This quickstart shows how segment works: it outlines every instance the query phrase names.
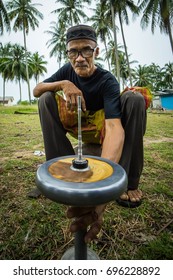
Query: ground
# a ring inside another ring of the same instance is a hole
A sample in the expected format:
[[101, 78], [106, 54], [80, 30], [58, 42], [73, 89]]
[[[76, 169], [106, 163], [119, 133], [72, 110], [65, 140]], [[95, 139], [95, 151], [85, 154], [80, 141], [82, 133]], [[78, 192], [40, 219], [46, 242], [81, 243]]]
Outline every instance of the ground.
[[[1, 220], [0, 243], [0, 251], [1, 259], [60, 259], [62, 255], [67, 249], [73, 245], [73, 239], [68, 230], [69, 222], [65, 214], [66, 210], [66, 206], [57, 204], [49, 200], [42, 196], [36, 200], [27, 198], [27, 192], [35, 186], [35, 176], [38, 165], [45, 161], [45, 157], [34, 155], [34, 151], [44, 151], [42, 136], [36, 107], [20, 107], [6, 108], [0, 107], [0, 115], [1, 119], [0, 130], [0, 152], [1, 156], [0, 161], [0, 194], [1, 206], [0, 210]], [[173, 217], [172, 213], [173, 205], [173, 128], [173, 112], [154, 113], [148, 112], [148, 121], [147, 130], [144, 140], [145, 157], [144, 168], [140, 183], [140, 187], [143, 192], [143, 203], [138, 209], [128, 209], [120, 207], [113, 200], [109, 205], [105, 214], [103, 228], [97, 240], [92, 242], [91, 246], [101, 259], [172, 259], [173, 245]], [[24, 114], [15, 114], [15, 110], [26, 113]], [[74, 146], [76, 141], [72, 139]]]

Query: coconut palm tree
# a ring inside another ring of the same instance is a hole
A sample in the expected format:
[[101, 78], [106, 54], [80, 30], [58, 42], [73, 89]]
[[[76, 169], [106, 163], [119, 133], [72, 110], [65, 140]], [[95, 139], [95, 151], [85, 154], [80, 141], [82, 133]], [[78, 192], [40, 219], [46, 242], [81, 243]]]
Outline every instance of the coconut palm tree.
[[[112, 24], [112, 28], [114, 40], [115, 61], [116, 63], [116, 75], [117, 79], [119, 82], [120, 84], [120, 65], [118, 53], [118, 49], [117, 34], [116, 19], [119, 11], [119, 14], [124, 13], [124, 8], [124, 7], [126, 7], [126, 4], [121, 7], [119, 3], [123, 3], [121, 2], [123, 1], [109, 0], [100, 0], [101, 6], [102, 7], [108, 6], [107, 7], [107, 12], [105, 13], [106, 17], [107, 19], [107, 17], [111, 18]], [[127, 48], [126, 48], [126, 52], [127, 60], [128, 62]], [[130, 66], [129, 68], [129, 74], [130, 72]], [[126, 44], [125, 43], [125, 48], [126, 46]], [[127, 13], [127, 12], [125, 13], [126, 15]], [[122, 27], [121, 30], [123, 30]], [[124, 3], [125, 0], [123, 2]], [[123, 6], [123, 10], [122, 8]], [[120, 16], [119, 17], [120, 19]], [[127, 16], [126, 17], [127, 19]]]
[[142, 11], [143, 15], [141, 21], [141, 25], [144, 30], [151, 22], [151, 30], [153, 34], [154, 32], [156, 27], [159, 26], [161, 33], [163, 32], [167, 34], [168, 34], [170, 41], [172, 51], [173, 53], [173, 37], [172, 33], [173, 19], [173, 1], [171, 0], [140, 0], [140, 2], [139, 9]]
[[50, 52], [50, 57], [54, 56], [57, 57], [57, 60], [59, 64], [59, 69], [61, 66], [61, 62], [66, 56], [66, 39], [64, 35], [66, 31], [66, 26], [65, 24], [61, 24], [60, 26], [59, 22], [51, 22], [50, 30], [44, 32], [50, 35], [51, 35], [51, 39], [48, 40], [46, 44], [49, 47], [47, 48], [52, 47], [52, 48]]
[[12, 47], [10, 43], [8, 43], [3, 46], [2, 42], [1, 44], [0, 42], [0, 74], [2, 75], [3, 81], [3, 106], [5, 102], [5, 97], [6, 93], [5, 90], [6, 81], [11, 78], [10, 75], [9, 71], [6, 69], [4, 64], [8, 59], [9, 55], [11, 51], [11, 47]]
[[60, 25], [65, 22], [69, 25], [71, 26], [75, 24], [79, 24], [81, 22], [81, 18], [86, 19], [88, 18], [85, 12], [84, 11], [84, 3], [91, 3], [91, 1], [89, 0], [82, 0], [84, 1], [76, 0], [58, 0], [54, 2], [62, 5], [63, 6], [51, 12], [57, 14], [58, 14], [58, 20], [60, 24]]
[[35, 7], [42, 4], [33, 4], [32, 5], [31, 0], [12, 0], [14, 1], [10, 1], [7, 3], [7, 7], [9, 18], [10, 20], [14, 20], [14, 22], [13, 29], [16, 33], [18, 30], [23, 32], [24, 43], [25, 53], [26, 73], [28, 88], [29, 101], [31, 104], [31, 96], [29, 78], [28, 64], [27, 57], [27, 49], [26, 36], [28, 35], [30, 28], [35, 31], [35, 28], [39, 26], [39, 22], [38, 18], [43, 20], [43, 14]]
[[[129, 61], [129, 65], [128, 65], [125, 52], [121, 51], [119, 51], [119, 55], [120, 69], [120, 74], [122, 81], [122, 89], [123, 89], [128, 86], [131, 86], [132, 85], [132, 81], [130, 79], [130, 74], [133, 70], [131, 69], [131, 65], [138, 62], [138, 61], [135, 60], [131, 61], [129, 59], [130, 58], [130, 54], [129, 56], [128, 61]], [[129, 66], [130, 68], [130, 73], [129, 72]], [[132, 74], [131, 77], [132, 79]]]
[[[107, 53], [109, 60], [110, 58], [111, 64], [111, 71], [117, 78], [117, 65], [116, 61], [117, 57], [115, 49], [115, 44], [114, 40], [112, 40], [108, 42], [108, 53]], [[119, 83], [121, 83], [121, 72], [120, 68], [121, 62], [120, 57], [122, 60], [122, 53], [124, 54], [123, 50], [122, 52], [123, 46], [121, 45], [119, 45], [117, 46], [118, 50], [118, 62], [120, 74], [119, 79]]]
[[0, 0], [0, 35], [3, 35], [4, 31], [5, 28], [8, 31], [10, 31], [10, 22], [7, 11], [5, 5], [2, 0]]
[[107, 41], [107, 39], [110, 40], [112, 39], [111, 28], [111, 20], [109, 16], [107, 17], [106, 18], [105, 14], [107, 10], [107, 5], [106, 3], [102, 3], [102, 5], [99, 3], [97, 3], [96, 8], [94, 11], [95, 12], [93, 16], [89, 18], [89, 22], [90, 20], [93, 24], [92, 25], [95, 30], [98, 37], [100, 37], [101, 40], [104, 44], [105, 49], [106, 53], [106, 58], [108, 65], [109, 71], [111, 70], [110, 63], [108, 56]]
[[114, 50], [115, 54], [116, 68], [116, 74], [119, 84], [120, 82], [120, 66], [119, 62], [118, 49], [117, 34], [116, 30], [116, 26], [115, 22], [116, 16], [113, 3], [113, 0], [110, 0], [110, 9], [111, 13], [112, 25], [114, 37]]
[[160, 66], [154, 63], [152, 63], [152, 64], [148, 66], [149, 72], [149, 74], [148, 74], [151, 80], [152, 88], [150, 88], [154, 91], [159, 90], [160, 86], [162, 82], [161, 83], [162, 79], [162, 74], [163, 76], [162, 70]]
[[165, 84], [165, 88], [168, 89], [173, 89], [173, 63], [169, 63], [165, 64], [165, 65], [163, 69], [164, 73], [163, 78], [165, 79], [163, 79]]
[[142, 86], [147, 86], [151, 88], [152, 84], [150, 75], [151, 71], [150, 73], [150, 68], [148, 66], [144, 65], [145, 66], [137, 65], [139, 66], [135, 68], [133, 72], [133, 78], [134, 84], [135, 86], [139, 86], [144, 87]]
[[44, 58], [44, 56], [39, 56], [38, 52], [36, 52], [30, 56], [28, 60], [30, 69], [31, 69], [31, 75], [34, 76], [36, 83], [36, 85], [39, 81], [39, 77], [44, 75], [42, 74], [45, 72], [47, 72], [47, 70], [45, 66], [47, 63], [47, 61], [43, 60]]
[[116, 15], [118, 15], [121, 31], [123, 42], [125, 53], [127, 61], [127, 65], [129, 74], [130, 84], [132, 87], [132, 80], [130, 67], [129, 58], [127, 50], [127, 47], [124, 32], [123, 25], [124, 21], [128, 26], [129, 22], [129, 18], [128, 14], [127, 9], [131, 11], [133, 13], [133, 17], [138, 14], [138, 7], [135, 5], [133, 0], [125, 0], [117, 1], [115, 0], [111, 2], [114, 7], [114, 11]]
[[23, 47], [18, 44], [14, 44], [13, 46], [12, 44], [9, 52], [8, 55], [4, 61], [1, 66], [3, 69], [4, 73], [8, 73], [8, 79], [13, 80], [19, 84], [20, 101], [22, 100], [21, 81], [22, 80], [26, 80], [25, 61], [25, 51], [24, 47]]
[[[125, 86], [126, 87], [130, 85], [127, 84], [130, 84], [129, 77], [129, 68], [127, 64], [127, 61], [125, 53], [122, 49], [125, 48], [121, 45], [118, 45], [118, 53], [120, 69], [120, 79], [122, 87], [123, 90]], [[114, 51], [115, 46], [113, 41], [109, 41], [108, 46], [108, 57], [110, 58], [111, 64], [111, 70], [114, 75], [116, 75], [116, 71], [115, 54], [115, 49]], [[133, 61], [129, 61], [129, 63], [130, 65], [138, 62], [134, 60]]]

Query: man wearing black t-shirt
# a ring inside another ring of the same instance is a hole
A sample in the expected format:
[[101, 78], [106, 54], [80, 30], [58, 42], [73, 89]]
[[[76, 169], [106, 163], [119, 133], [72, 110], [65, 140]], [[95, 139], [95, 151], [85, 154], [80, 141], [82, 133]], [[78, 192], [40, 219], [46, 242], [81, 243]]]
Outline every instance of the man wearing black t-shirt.
[[[130, 207], [134, 207], [139, 205], [141, 201], [142, 193], [138, 188], [139, 181], [143, 166], [143, 136], [145, 131], [146, 121], [145, 101], [143, 97], [140, 93], [126, 92], [120, 98], [119, 85], [115, 77], [109, 72], [96, 65], [94, 59], [99, 55], [95, 31], [90, 26], [82, 25], [78, 25], [68, 29], [67, 34], [67, 55], [70, 62], [66, 64], [50, 77], [37, 85], [34, 90], [34, 96], [39, 98], [39, 111], [45, 147], [46, 159], [48, 160], [56, 157], [70, 155], [74, 154], [74, 150], [69, 140], [66, 135], [67, 130], [62, 121], [59, 108], [55, 96], [56, 92], [62, 91], [65, 97], [66, 103], [66, 110], [73, 112], [77, 105], [77, 96], [81, 95], [83, 113], [88, 112], [93, 115], [96, 112], [104, 112], [104, 135], [101, 143], [98, 139], [95, 143], [90, 136], [90, 146], [97, 144], [98, 149], [101, 157], [108, 159], [120, 164], [126, 171], [128, 178], [128, 191], [122, 195], [117, 202]], [[73, 222], [71, 226], [71, 231], [74, 232], [79, 229], [80, 225], [90, 225], [90, 228], [85, 237], [85, 241], [88, 242], [96, 237], [101, 227], [103, 214], [105, 209], [105, 204], [100, 206], [89, 208], [82, 208], [72, 207], [68, 209], [67, 216], [70, 218], [78, 217], [78, 222]]]

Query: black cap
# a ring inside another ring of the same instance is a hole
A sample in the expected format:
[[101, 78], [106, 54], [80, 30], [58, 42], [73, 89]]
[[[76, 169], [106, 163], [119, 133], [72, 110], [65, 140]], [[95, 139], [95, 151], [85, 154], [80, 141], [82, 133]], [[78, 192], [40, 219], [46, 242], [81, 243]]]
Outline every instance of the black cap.
[[67, 38], [67, 44], [70, 41], [74, 40], [83, 39], [88, 39], [93, 41], [97, 43], [97, 39], [95, 30], [90, 26], [86, 25], [75, 25], [77, 26], [70, 27], [67, 31], [66, 40]]

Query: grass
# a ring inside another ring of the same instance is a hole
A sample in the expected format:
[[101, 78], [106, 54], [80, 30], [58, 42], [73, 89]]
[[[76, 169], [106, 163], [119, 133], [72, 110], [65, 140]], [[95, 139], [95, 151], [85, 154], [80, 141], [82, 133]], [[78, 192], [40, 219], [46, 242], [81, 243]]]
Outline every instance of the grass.
[[[39, 157], [34, 155], [34, 150], [39, 150], [44, 151], [42, 135], [36, 106], [15, 106], [10, 108], [4, 107], [0, 107], [0, 150], [1, 157], [0, 164], [0, 197], [1, 203], [0, 214], [1, 218], [0, 245], [0, 253], [1, 259], [9, 259], [13, 260], [24, 259], [46, 259], [60, 259], [66, 249], [73, 245], [73, 237], [68, 230], [69, 221], [65, 216], [66, 206], [54, 203], [43, 196], [36, 200], [27, 198], [27, 192], [35, 186], [35, 177], [37, 166], [45, 161], [45, 156]], [[92, 242], [91, 246], [101, 259], [159, 259], [172, 259], [173, 255], [173, 171], [173, 113], [159, 114], [148, 113], [148, 122], [146, 134], [144, 138], [145, 152], [145, 163], [140, 185], [144, 195], [143, 203], [138, 209], [128, 209], [120, 207], [113, 202], [109, 204], [105, 216], [104, 224], [98, 240]], [[26, 113], [24, 114], [15, 114], [15, 111]]]

